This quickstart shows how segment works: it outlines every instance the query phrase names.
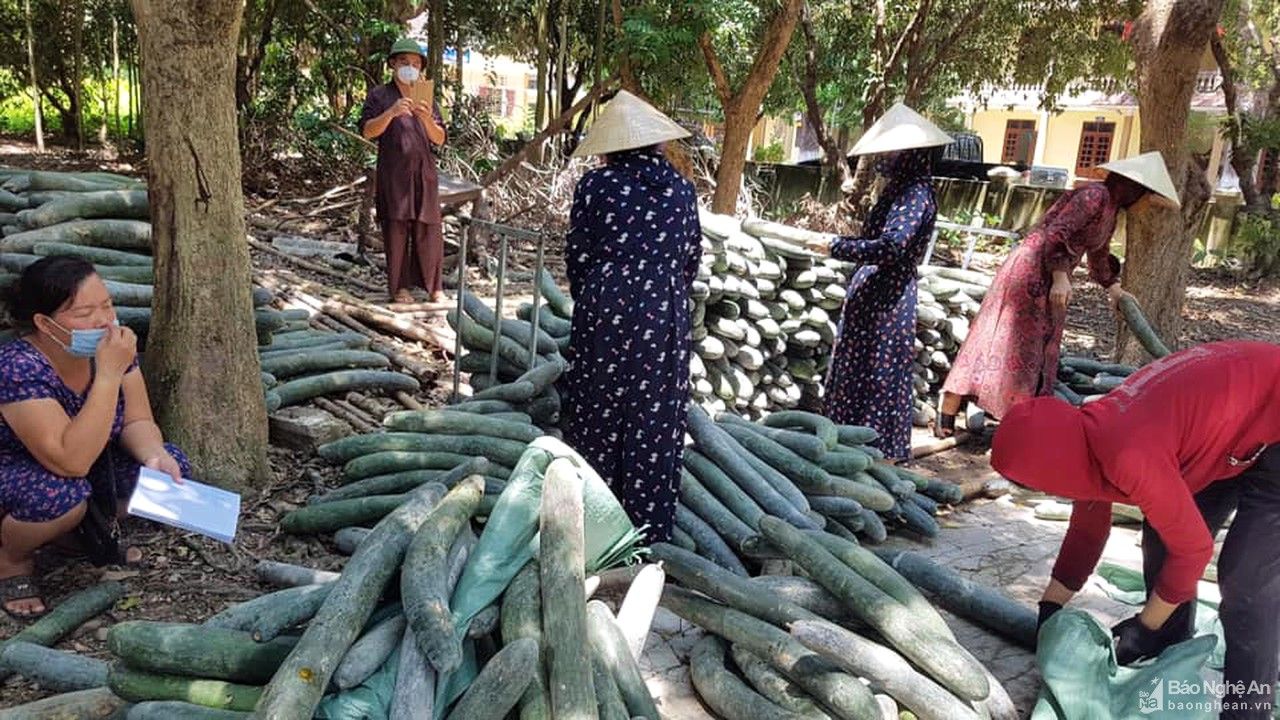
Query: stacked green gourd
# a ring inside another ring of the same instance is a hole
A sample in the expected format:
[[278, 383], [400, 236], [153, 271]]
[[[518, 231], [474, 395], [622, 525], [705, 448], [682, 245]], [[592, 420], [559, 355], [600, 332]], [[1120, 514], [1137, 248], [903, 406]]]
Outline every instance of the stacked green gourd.
[[[692, 354], [690, 364], [690, 395], [710, 414], [729, 412], [755, 420], [777, 410], [820, 407], [844, 298], [857, 265], [815, 255], [803, 248], [803, 243], [827, 236], [759, 219], [742, 220], [701, 211], [703, 255], [691, 291]], [[990, 279], [981, 273], [924, 266], [921, 271], [913, 377], [915, 388], [913, 419], [921, 427], [933, 419], [933, 402], [989, 286]], [[569, 343], [572, 300], [547, 277], [539, 288], [547, 303], [539, 313], [541, 329], [564, 351]], [[462, 363], [463, 371], [487, 373], [483, 355]], [[521, 306], [519, 317], [527, 321], [532, 316], [532, 305]]]
[[946, 267], [924, 266], [919, 269], [916, 339], [914, 349], [917, 354], [912, 364], [914, 391], [913, 423], [923, 428], [936, 419], [936, 398], [961, 346], [968, 337], [970, 324], [977, 314], [991, 282], [990, 277], [982, 273]]
[[[45, 256], [72, 256], [89, 260], [106, 283], [120, 323], [138, 334], [140, 351], [144, 351], [150, 327], [154, 277], [146, 187], [138, 180], [108, 173], [64, 173], [0, 168], [0, 249], [0, 290], [11, 286], [23, 269]], [[364, 389], [414, 393], [420, 389], [417, 379], [391, 370], [386, 356], [367, 350], [371, 340], [357, 333], [336, 333], [311, 328], [307, 310], [274, 310], [275, 294], [257, 286], [253, 292], [256, 327], [268, 410], [298, 404], [315, 397]], [[12, 337], [12, 332], [0, 333], [0, 341]]]
[[704, 254], [692, 292], [692, 321], [695, 352], [691, 362], [691, 393], [710, 413], [728, 411], [755, 418], [769, 411], [816, 405], [836, 335], [838, 314], [854, 267], [838, 261], [816, 257], [797, 243], [817, 234], [759, 220], [739, 221], [703, 212], [701, 216]]
[[1116, 363], [1109, 363], [1077, 356], [1064, 356], [1060, 358], [1054, 395], [1075, 405], [1081, 405], [1098, 399], [1117, 387], [1130, 375], [1137, 371], [1135, 367]]
[[[0, 169], [0, 255], [0, 289], [10, 288], [24, 268], [46, 256], [72, 256], [91, 261], [109, 289], [120, 323], [133, 329], [139, 338], [139, 349], [144, 349], [150, 324], [154, 277], [147, 193], [142, 181], [108, 173], [69, 173], [8, 169]], [[259, 343], [265, 344], [288, 323], [282, 314], [267, 307], [275, 299], [269, 291], [255, 287], [253, 299]]]

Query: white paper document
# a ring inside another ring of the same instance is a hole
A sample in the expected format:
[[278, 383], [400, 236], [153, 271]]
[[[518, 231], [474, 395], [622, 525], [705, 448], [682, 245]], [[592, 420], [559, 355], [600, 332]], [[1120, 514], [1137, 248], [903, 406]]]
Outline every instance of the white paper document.
[[144, 467], [140, 469], [137, 485], [127, 506], [129, 514], [169, 525], [181, 529], [202, 534], [229, 544], [233, 542], [237, 527], [241, 499], [239, 494], [186, 479], [180, 486], [167, 474]]

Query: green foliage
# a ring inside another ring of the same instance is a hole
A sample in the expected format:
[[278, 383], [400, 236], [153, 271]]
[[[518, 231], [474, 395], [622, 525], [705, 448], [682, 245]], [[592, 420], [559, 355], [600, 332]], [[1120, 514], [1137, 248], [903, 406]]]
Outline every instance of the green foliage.
[[[1046, 83], [1046, 103], [1073, 80], [1112, 75], [1125, 67], [1125, 51], [1113, 33], [1099, 30], [1101, 20], [1115, 20], [1112, 0], [933, 0], [918, 49], [889, 72], [876, 49], [875, 3], [809, 0], [815, 33], [816, 95], [830, 129], [857, 132], [868, 95], [882, 86], [890, 102], [907, 95], [945, 128], [961, 129], [964, 117], [945, 103], [956, 91], [1016, 82]], [[407, 33], [409, 20], [426, 10], [427, 0], [246, 0], [237, 60], [237, 86], [245, 171], [272, 181], [279, 163], [287, 162], [319, 177], [349, 177], [372, 158], [368, 147], [335, 128], [354, 131], [368, 88], [389, 78], [384, 56], [393, 39]], [[709, 37], [731, 87], [738, 90], [753, 65], [761, 39], [781, 0], [628, 0], [620, 27], [615, 29], [610, 5], [594, 0], [495, 0], [479, 3], [443, 0], [446, 44], [532, 62], [538, 57], [538, 16], [548, 17], [545, 52], [554, 61], [564, 54], [566, 94], [582, 93], [594, 77], [617, 71], [625, 54], [650, 100], [679, 118], [716, 121], [723, 115], [698, 39]], [[117, 44], [123, 73], [136, 69], [136, 34], [127, 0], [31, 0], [47, 128], [58, 130], [72, 120], [73, 28], [82, 23], [83, 115], [88, 130], [103, 122], [103, 101], [117, 97], [111, 74], [113, 37]], [[24, 0], [0, 1], [0, 129], [30, 131], [30, 103], [21, 95], [27, 76]], [[449, 81], [436, 91], [451, 119], [452, 141], [469, 138], [464, 162], [480, 174], [500, 163], [500, 137], [536, 132], [530, 119], [521, 126], [494, 122], [479, 98], [454, 98]], [[783, 118], [805, 108], [799, 84], [805, 68], [803, 33], [798, 29], [761, 109]], [[911, 23], [922, 0], [884, 2], [883, 49], [892, 50]], [[757, 161], [782, 161], [781, 143], [756, 148]], [[1280, 131], [1256, 123], [1246, 132], [1263, 144]], [[122, 96], [118, 134], [130, 127], [126, 84]], [[1272, 13], [1279, 0], [1252, 0], [1259, 14]]]
[[1188, 117], [1186, 133], [1186, 142], [1190, 152], [1198, 154], [1206, 154], [1210, 152], [1213, 146], [1216, 135], [1223, 122], [1219, 117], [1204, 112], [1192, 111]]
[[[1277, 72], [1280, 50], [1276, 43], [1277, 35], [1280, 31], [1280, 3], [1275, 0], [1228, 0], [1222, 14], [1224, 25], [1234, 20], [1236, 26], [1235, 31], [1225, 33], [1222, 40], [1233, 73], [1243, 92], [1252, 91], [1264, 97], [1271, 97], [1280, 78]], [[1247, 112], [1238, 107], [1236, 115], [1223, 120], [1224, 129], [1232, 136], [1238, 131], [1242, 151], [1252, 154], [1264, 148], [1280, 148], [1280, 119], [1275, 116], [1276, 107], [1254, 107], [1254, 112]]]
[[964, 112], [957, 108], [948, 105], [944, 99], [932, 99], [925, 105], [925, 110], [932, 121], [941, 129], [950, 133], [956, 133], [967, 132], [966, 119]]
[[[815, 56], [818, 83], [815, 89], [818, 102], [825, 112], [824, 118], [830, 127], [859, 127], [868, 85], [877, 77], [871, 52], [872, 28], [870, 15], [861, 8], [855, 13], [849, 3], [815, 0], [809, 6], [816, 38]], [[778, 78], [765, 101], [767, 111], [777, 114], [784, 114], [805, 109], [800, 83], [805, 69], [806, 42], [801, 29], [797, 30], [779, 71]]]
[[1280, 3], [1275, 0], [1226, 0], [1222, 15], [1224, 25], [1237, 24], [1233, 31], [1225, 33], [1222, 39], [1238, 80], [1248, 88], [1265, 90], [1275, 84], [1276, 80], [1272, 64], [1277, 52], [1275, 41], [1280, 29]]
[[[876, 23], [870, 5], [829, 0], [810, 0], [817, 76], [816, 95], [830, 131], [846, 128], [856, 134], [863, 121], [863, 107], [872, 91], [883, 86], [888, 103], [904, 98], [950, 130], [963, 129], [963, 115], [946, 102], [961, 91], [972, 91], [981, 102], [994, 88], [1016, 84], [1043, 87], [1041, 102], [1047, 108], [1076, 81], [1090, 82], [1124, 76], [1128, 68], [1128, 52], [1115, 33], [1100, 29], [1104, 21], [1115, 20], [1115, 4], [1105, 0], [933, 0], [920, 31], [922, 39], [915, 50], [907, 49], [893, 67], [886, 64], [920, 8], [919, 0], [886, 3], [883, 57], [876, 53]], [[806, 41], [798, 30], [765, 105], [768, 112], [782, 114], [806, 109], [800, 85], [805, 69]]]
[[21, 94], [6, 96], [0, 103], [0, 132], [19, 134], [28, 134], [34, 132], [34, 115], [29, 95]]
[[[112, 74], [113, 37], [124, 74], [136, 50], [136, 40], [126, 0], [80, 0], [76, 2], [59, 2], [52, 0], [30, 0], [37, 77], [41, 93], [46, 130], [74, 135], [76, 115], [73, 97], [75, 93], [75, 62], [78, 54], [81, 66], [81, 113], [88, 136], [106, 121], [113, 122], [117, 114], [110, 104], [117, 99]], [[34, 110], [29, 97], [20, 99], [30, 84], [30, 67], [27, 54], [27, 20], [24, 0], [0, 0], [0, 97], [7, 98], [3, 105], [4, 127], [10, 130], [27, 131], [33, 123]], [[128, 109], [122, 104], [120, 125], [127, 126]], [[81, 38], [79, 45], [75, 44], [75, 32], [79, 25]], [[122, 97], [127, 98], [126, 81], [122, 78]], [[125, 129], [112, 127], [117, 134]]]
[[[1000, 9], [983, 14], [981, 26], [984, 44], [995, 46], [1002, 42], [1009, 43], [1011, 53], [996, 53], [999, 62], [986, 73], [970, 64], [970, 70], [978, 70], [971, 77], [1017, 84], [1044, 85], [1043, 106], [1053, 107], [1055, 99], [1078, 84], [1095, 86], [1109, 81], [1131, 81], [1129, 50], [1121, 41], [1117, 27], [1109, 27], [1119, 20], [1135, 18], [1137, 12], [1127, 12], [1118, 8], [1114, 0], [1040, 0], [1030, 3], [1013, 0], [999, 0]], [[1002, 19], [990, 22], [994, 13]]]
[[24, 92], [29, 92], [29, 86], [19, 77], [14, 72], [12, 68], [0, 68], [0, 98], [7, 99], [16, 94]]
[[[711, 28], [710, 20], [702, 10], [717, 3], [684, 3], [677, 0], [647, 0], [627, 8], [620, 45], [629, 58], [648, 95], [661, 107], [700, 110], [718, 118], [722, 112], [707, 73], [705, 61], [697, 43], [703, 31]], [[737, 34], [740, 38], [745, 30], [737, 28]], [[726, 68], [726, 71], [736, 72], [738, 68]]]
[[[998, 215], [965, 209], [960, 209], [951, 218], [939, 218], [955, 224], [988, 228], [996, 228], [1000, 226], [1001, 219]], [[963, 252], [972, 234], [966, 232], [945, 228], [938, 228], [938, 244]], [[975, 249], [982, 252], [996, 252], [1008, 249], [1008, 239], [985, 235], [978, 235]]]
[[[1244, 148], [1246, 152], [1254, 153], [1264, 148], [1280, 148], [1280, 118], [1264, 118], [1249, 114], [1241, 114], [1238, 119], [1240, 126]], [[1233, 121], [1229, 119], [1225, 122], [1229, 123]]]
[[1236, 219], [1236, 228], [1230, 247], [1230, 253], [1239, 257], [1246, 267], [1255, 275], [1263, 276], [1280, 274], [1280, 214], [1274, 209], [1277, 204], [1277, 197], [1272, 197], [1272, 211], [1240, 213]]
[[761, 145], [754, 148], [753, 158], [755, 162], [766, 163], [779, 163], [783, 161], [785, 156], [782, 142], [775, 141], [766, 145]]

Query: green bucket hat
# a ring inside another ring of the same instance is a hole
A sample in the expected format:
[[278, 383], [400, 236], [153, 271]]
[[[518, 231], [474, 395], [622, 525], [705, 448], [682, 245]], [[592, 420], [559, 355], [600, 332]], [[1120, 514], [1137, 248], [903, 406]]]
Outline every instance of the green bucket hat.
[[426, 56], [420, 44], [416, 40], [406, 37], [398, 39], [394, 42], [387, 56], [388, 61], [397, 54], [410, 53], [418, 55], [426, 62]]

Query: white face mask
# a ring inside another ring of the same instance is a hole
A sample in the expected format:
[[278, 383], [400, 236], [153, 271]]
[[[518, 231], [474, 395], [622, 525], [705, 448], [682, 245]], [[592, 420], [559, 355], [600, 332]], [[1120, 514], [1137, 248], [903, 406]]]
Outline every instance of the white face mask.
[[397, 71], [397, 77], [402, 81], [406, 83], [414, 83], [419, 79], [420, 73], [419, 69], [411, 65], [406, 65], [398, 67]]

